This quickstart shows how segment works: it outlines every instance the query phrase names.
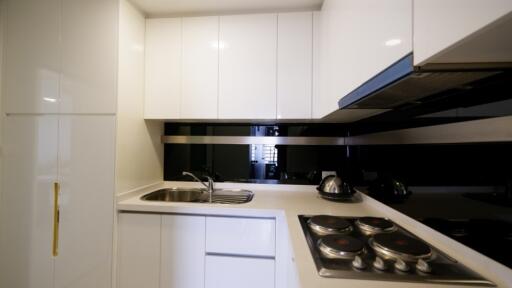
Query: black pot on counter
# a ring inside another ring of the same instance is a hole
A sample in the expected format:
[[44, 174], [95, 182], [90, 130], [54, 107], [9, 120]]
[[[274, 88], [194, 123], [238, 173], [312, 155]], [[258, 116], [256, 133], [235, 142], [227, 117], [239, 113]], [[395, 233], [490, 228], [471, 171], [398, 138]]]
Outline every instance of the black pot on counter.
[[320, 184], [317, 188], [321, 197], [328, 200], [337, 201], [351, 201], [355, 193], [355, 191], [351, 185], [347, 182], [343, 180], [339, 177], [334, 175], [330, 175], [323, 178]]
[[368, 192], [370, 196], [374, 198], [383, 202], [394, 203], [399, 203], [405, 201], [412, 193], [404, 183], [400, 181], [393, 177], [387, 176], [381, 176], [372, 182], [368, 188]]

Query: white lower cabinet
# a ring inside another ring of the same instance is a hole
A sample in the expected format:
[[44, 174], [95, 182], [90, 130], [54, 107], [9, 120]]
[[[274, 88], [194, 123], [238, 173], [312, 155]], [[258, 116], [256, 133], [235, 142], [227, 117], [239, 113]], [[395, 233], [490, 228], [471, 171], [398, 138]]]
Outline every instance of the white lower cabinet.
[[271, 288], [276, 286], [276, 256], [275, 219], [265, 219], [241, 217], [225, 217], [194, 215], [131, 213], [119, 213], [118, 246], [118, 288], [203, 288], [220, 287], [218, 288], [245, 287]]
[[205, 288], [237, 288], [241, 287], [248, 288], [268, 288], [275, 287], [275, 259], [256, 258], [236, 257], [220, 256], [206, 255]]
[[120, 288], [159, 288], [159, 283], [160, 267], [161, 215], [157, 214], [148, 214], [120, 213], [118, 220], [118, 245], [117, 249], [118, 253], [118, 277], [117, 286]]
[[161, 251], [160, 288], [180, 288], [184, 287], [191, 288], [199, 288], [204, 287], [205, 235], [205, 216], [178, 215], [162, 215], [161, 238]]
[[206, 224], [206, 253], [232, 254], [254, 256], [275, 256], [275, 219], [247, 218], [220, 217], [207, 217]]

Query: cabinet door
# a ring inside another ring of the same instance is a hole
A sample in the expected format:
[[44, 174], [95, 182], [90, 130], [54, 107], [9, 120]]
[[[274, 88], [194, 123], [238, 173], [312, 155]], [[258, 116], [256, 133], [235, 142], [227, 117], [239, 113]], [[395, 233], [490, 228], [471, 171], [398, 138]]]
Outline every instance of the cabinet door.
[[248, 288], [270, 288], [275, 287], [274, 259], [269, 259], [247, 258], [237, 257], [217, 256], [207, 255], [206, 258], [205, 288], [237, 288], [241, 287]]
[[324, 116], [338, 109], [338, 101], [343, 97], [392, 64], [412, 52], [412, 0], [326, 0], [322, 6], [321, 29], [321, 80], [321, 90], [315, 104], [320, 116]]
[[119, 288], [159, 288], [160, 259], [161, 221], [161, 216], [157, 214], [120, 213], [118, 220], [119, 224], [118, 243], [118, 279], [117, 283]]
[[3, 93], [4, 113], [58, 113], [60, 60], [60, 0], [10, 0], [3, 4], [7, 11], [7, 16], [5, 27], [4, 71], [9, 73], [3, 73]]
[[111, 287], [111, 268], [114, 194], [115, 134], [115, 116], [60, 116], [59, 125], [59, 180], [61, 187], [59, 255], [55, 259], [55, 287], [60, 288], [68, 287], [81, 288], [86, 288], [90, 287], [103, 288]]
[[181, 18], [168, 18], [166, 19], [149, 19], [146, 21], [145, 74], [145, 119], [180, 119], [181, 79], [182, 39], [182, 22]]
[[117, 94], [118, 12], [118, 0], [93, 1], [89, 0], [62, 0], [62, 65], [61, 98], [60, 112], [65, 113], [115, 113], [117, 109], [116, 102]]
[[277, 14], [260, 14], [253, 15], [220, 16], [219, 45], [220, 49], [219, 68], [219, 118], [230, 119], [276, 119], [276, 98], [277, 34]]
[[204, 288], [205, 237], [205, 216], [169, 215], [162, 215], [161, 249], [160, 288], [179, 288], [183, 287], [192, 288]]
[[[488, 42], [476, 36], [475, 40], [480, 43], [471, 43], [473, 50], [456, 49], [452, 51], [447, 50], [465, 38], [503, 17], [508, 17], [508, 24], [512, 18], [512, 0], [452, 0], [448, 1], [438, 0], [414, 0], [414, 65], [421, 65], [429, 63], [458, 63], [470, 61], [475, 62], [510, 62], [511, 40], [507, 39], [499, 40], [493, 32], [487, 28]], [[504, 29], [511, 29], [510, 24]], [[506, 33], [500, 31], [501, 35]]]
[[231, 254], [257, 256], [275, 256], [276, 252], [276, 228], [274, 219], [241, 218], [227, 217], [217, 217], [211, 216], [207, 217], [206, 234], [206, 251], [213, 253]]
[[218, 115], [217, 113], [218, 91], [219, 48], [218, 39], [219, 17], [215, 16], [211, 17], [195, 17], [183, 18], [183, 49], [181, 110], [180, 117], [184, 119], [216, 119]]
[[53, 227], [53, 184], [57, 179], [58, 116], [10, 116], [4, 118], [3, 151], [3, 174], [0, 207], [0, 287], [47, 288], [53, 287], [53, 264], [52, 249]]
[[312, 69], [313, 73], [312, 78], [312, 115], [311, 115], [313, 119], [318, 119], [323, 117], [322, 112], [318, 109], [320, 101], [320, 85], [321, 87], [320, 78], [321, 56], [321, 42], [321, 18], [322, 14], [321, 11], [314, 11], [313, 14], [313, 52], [313, 58], [312, 60], [313, 64]]
[[312, 47], [312, 43], [313, 37], [312, 33], [313, 25], [312, 12], [302, 12], [298, 13], [284, 13], [278, 15], [278, 62], [277, 67], [278, 71], [277, 82], [277, 119], [307, 119], [311, 118], [312, 84]]

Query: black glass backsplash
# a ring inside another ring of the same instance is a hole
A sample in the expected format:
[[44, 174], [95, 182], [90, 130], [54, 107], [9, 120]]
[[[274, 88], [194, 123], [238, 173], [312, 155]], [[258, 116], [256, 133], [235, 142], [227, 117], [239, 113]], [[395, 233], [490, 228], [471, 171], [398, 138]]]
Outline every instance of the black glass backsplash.
[[[335, 171], [356, 185], [367, 185], [378, 175], [388, 175], [399, 179], [411, 186], [466, 185], [505, 185], [512, 177], [510, 166], [512, 162], [512, 143], [492, 143], [488, 144], [428, 145], [379, 145], [357, 146], [302, 146], [280, 145], [217, 145], [195, 144], [165, 144], [164, 178], [169, 181], [178, 180], [188, 181], [192, 179], [181, 175], [181, 171], [189, 171], [203, 175], [213, 176], [216, 181], [295, 184], [304, 184], [315, 185], [320, 183], [322, 171]], [[263, 126], [215, 124], [180, 124], [172, 123], [165, 126], [166, 135], [266, 136], [343, 136], [347, 131], [345, 125], [269, 125]]]
[[273, 160], [251, 158], [251, 149], [262, 149], [262, 145], [253, 145], [257, 148], [251, 148], [252, 145], [209, 145], [187, 144], [165, 144], [165, 163], [164, 176], [165, 180], [190, 180], [190, 178], [181, 176], [182, 171], [189, 171], [203, 175], [209, 175], [214, 177], [215, 181], [294, 184], [318, 184], [321, 179], [321, 171], [340, 171], [346, 160], [342, 146], [293, 146], [279, 145], [275, 146]]

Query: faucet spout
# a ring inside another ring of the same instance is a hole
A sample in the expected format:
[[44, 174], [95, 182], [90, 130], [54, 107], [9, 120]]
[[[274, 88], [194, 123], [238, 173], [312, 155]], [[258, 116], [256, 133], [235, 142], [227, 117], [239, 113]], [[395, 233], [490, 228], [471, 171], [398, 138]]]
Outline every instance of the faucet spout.
[[192, 173], [184, 171], [183, 170], [182, 175], [191, 177], [195, 180], [203, 185], [207, 188], [207, 192], [209, 193], [209, 201], [211, 204], [212, 200], [212, 195], [214, 191], [214, 182], [212, 178], [208, 176], [204, 176], [207, 178], [208, 182], [208, 184], [207, 184], [199, 179], [199, 178]]

